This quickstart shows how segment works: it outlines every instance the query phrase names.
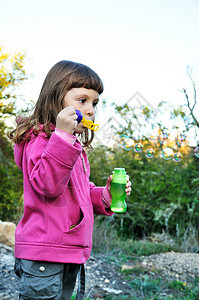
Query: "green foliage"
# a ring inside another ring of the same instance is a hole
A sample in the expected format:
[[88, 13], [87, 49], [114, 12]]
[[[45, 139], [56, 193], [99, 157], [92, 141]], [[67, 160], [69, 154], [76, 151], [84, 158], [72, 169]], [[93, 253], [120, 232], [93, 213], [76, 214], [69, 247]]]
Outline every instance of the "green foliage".
[[21, 84], [25, 79], [27, 79], [25, 71], [23, 65], [25, 57], [25, 55], [20, 53], [16, 54], [6, 53], [4, 52], [3, 47], [0, 46], [0, 116], [4, 119], [7, 115], [11, 114], [12, 116], [14, 109], [14, 105], [16, 96], [15, 92], [15, 88]]
[[[76, 298], [76, 294], [73, 294], [71, 298], [71, 300], [75, 300]], [[90, 300], [90, 298], [85, 298], [85, 300]]]
[[[185, 156], [179, 164], [172, 161], [166, 161], [158, 157], [150, 160], [145, 157], [144, 154], [138, 154], [133, 151], [127, 151], [120, 147], [111, 149], [96, 149], [89, 156], [91, 167], [91, 180], [97, 185], [105, 185], [107, 177], [115, 167], [125, 167], [132, 181], [132, 194], [127, 198], [128, 210], [123, 214], [115, 214], [116, 226], [119, 232], [129, 238], [140, 238], [149, 235], [154, 232], [162, 232], [163, 230], [171, 234], [176, 235], [176, 223], [181, 230], [181, 237], [190, 223], [196, 228], [198, 228], [199, 222], [198, 214], [199, 202], [198, 171], [198, 163], [197, 158]], [[123, 229], [120, 228], [121, 220], [123, 220]], [[188, 208], [193, 207], [193, 212]]]
[[120, 227], [118, 226], [117, 221], [117, 214], [115, 214], [111, 217], [96, 216], [95, 220], [93, 236], [93, 251], [97, 253], [105, 253], [114, 260], [118, 258], [124, 261], [128, 259], [143, 256], [168, 252], [173, 251], [180, 252], [180, 248], [175, 242], [171, 242], [171, 238], [167, 240], [160, 239], [162, 238], [158, 235], [153, 238], [152, 236], [150, 240], [135, 240], [131, 238], [122, 238], [122, 222], [120, 222]]
[[171, 117], [174, 119], [179, 116], [181, 116], [183, 119], [186, 115], [184, 111], [183, 110], [182, 106], [181, 105], [179, 108], [173, 110]]
[[145, 275], [144, 274], [143, 278], [135, 279], [132, 281], [132, 287], [141, 289], [144, 295], [145, 294], [153, 294], [162, 290], [163, 288], [162, 284], [160, 285], [162, 282], [160, 278], [156, 279], [151, 279], [149, 276]]
[[[137, 278], [133, 279], [132, 284], [132, 293], [135, 294], [137, 293], [136, 299], [140, 299], [157, 300], [162, 299], [167, 300], [171, 299], [186, 300], [196, 300], [198, 299], [199, 291], [198, 280], [193, 280], [193, 283], [188, 283], [188, 284], [184, 282], [174, 280], [174, 281], [170, 280], [170, 281], [165, 278], [159, 277], [155, 278], [155, 279], [148, 275], [142, 275]], [[169, 294], [169, 296], [162, 296], [166, 294]]]
[[174, 281], [172, 281], [169, 285], [170, 287], [176, 289], [181, 290], [181, 291], [186, 289], [186, 284], [183, 282], [176, 280]]
[[[103, 146], [102, 148], [97, 145], [89, 155], [89, 159], [91, 166], [91, 180], [97, 185], [106, 185], [106, 179], [115, 167], [125, 167], [132, 183], [132, 190], [131, 194], [127, 199], [128, 210], [122, 214], [115, 214], [114, 219], [114, 226], [120, 237], [131, 239], [139, 239], [150, 235], [154, 232], [160, 233], [165, 232], [177, 238], [178, 242], [188, 237], [191, 233], [197, 241], [199, 237], [199, 174], [199, 160], [193, 153], [193, 148], [189, 147], [186, 140], [183, 145], [178, 145], [168, 139], [168, 147], [175, 152], [180, 151], [183, 159], [179, 162], [174, 162], [173, 159], [164, 159], [159, 156], [165, 146], [157, 140], [162, 132], [168, 132], [167, 124], [164, 124], [162, 116], [167, 109], [167, 103], [159, 103], [158, 110], [160, 115], [159, 120], [155, 120], [154, 112], [145, 106], [140, 108], [140, 112], [136, 113], [135, 108], [130, 107], [126, 104], [122, 106], [115, 106], [118, 120], [122, 119], [121, 125], [119, 131], [115, 129], [115, 134], [119, 136], [125, 135], [137, 142], [141, 142], [144, 150], [140, 153], [136, 153], [133, 149], [126, 147], [121, 138], [116, 139], [112, 148]], [[170, 129], [176, 130], [177, 126], [176, 120], [180, 116], [185, 123], [186, 120], [185, 113], [180, 106], [170, 114]], [[155, 149], [155, 156], [152, 158], [147, 158], [145, 154], [149, 148]], [[156, 138], [156, 142], [150, 140], [150, 132], [156, 127], [157, 134]], [[199, 251], [199, 245], [195, 245], [194, 251]], [[188, 124], [182, 125], [185, 131], [188, 127]]]
[[16, 97], [15, 88], [22, 82], [26, 79], [26, 74], [23, 65], [25, 55], [20, 53], [16, 54], [5, 53], [2, 47], [0, 47], [0, 188], [0, 219], [13, 221], [19, 219], [19, 213], [21, 209], [22, 201], [23, 186], [22, 179], [23, 181], [22, 175], [15, 163], [13, 155], [13, 147], [6, 135], [8, 128], [8, 119], [15, 115], [16, 111], [15, 107]]
[[117, 240], [115, 244], [117, 249], [121, 249], [123, 254], [129, 255], [146, 256], [153, 254], [157, 254], [162, 253], [173, 251], [177, 251], [180, 249], [175, 246], [169, 245], [171, 244], [161, 243], [157, 243], [146, 241], [140, 240], [142, 241], [136, 240], [138, 241], [130, 240], [121, 240], [123, 241]]
[[[104, 146], [99, 145], [95, 150], [96, 151], [92, 151], [87, 155], [89, 156], [89, 160], [92, 161], [92, 167], [95, 171], [93, 173], [91, 169], [92, 175], [91, 180], [99, 186], [104, 186], [106, 183], [107, 178], [107, 174], [111, 173], [112, 171], [111, 167], [109, 163], [110, 161], [113, 157], [112, 151]], [[102, 165], [103, 167], [103, 168], [101, 167]]]
[[[133, 249], [133, 253], [136, 242], [131, 240], [126, 241], [122, 240], [113, 246], [109, 253], [104, 253], [103, 248], [101, 252], [109, 265], [114, 264], [121, 275], [117, 274], [121, 277], [121, 282], [125, 281], [129, 285], [131, 296], [121, 294], [117, 295], [109, 293], [103, 296], [103, 299], [111, 299], [115, 300], [130, 299], [138, 299], [157, 300], [161, 299], [166, 300], [176, 299], [181, 300], [197, 300], [199, 296], [199, 279], [188, 276], [186, 281], [177, 280], [171, 276], [164, 276], [164, 270], [157, 268], [155, 264], [150, 266], [142, 264], [141, 253], [139, 253], [139, 248], [151, 248], [151, 251], [148, 251], [147, 255], [159, 253], [157, 244], [152, 242], [149, 247], [149, 243], [141, 241], [137, 242], [137, 256], [132, 253], [130, 257], [126, 255], [126, 249]], [[164, 249], [166, 252], [165, 244], [160, 244]], [[101, 237], [103, 240], [103, 233]]]

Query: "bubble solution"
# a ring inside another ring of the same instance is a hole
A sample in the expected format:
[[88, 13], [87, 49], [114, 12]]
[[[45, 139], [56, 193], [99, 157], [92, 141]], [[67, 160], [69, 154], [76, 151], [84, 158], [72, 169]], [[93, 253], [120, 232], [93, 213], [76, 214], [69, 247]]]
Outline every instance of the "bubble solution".
[[199, 147], [196, 147], [194, 151], [194, 155], [198, 158], [199, 158]]
[[155, 153], [156, 152], [152, 149], [148, 149], [146, 152], [146, 154], [145, 154], [147, 158], [153, 158]]
[[122, 147], [126, 150], [131, 150], [133, 149], [135, 144], [134, 140], [126, 135], [123, 134], [121, 135], [120, 136]]
[[177, 136], [176, 139], [176, 143], [180, 148], [182, 144], [185, 140], [186, 142], [186, 136], [182, 134], [181, 134]]
[[134, 151], [137, 153], [141, 153], [143, 149], [143, 145], [141, 143], [137, 143], [135, 146]]
[[174, 153], [172, 149], [168, 147], [166, 148], [165, 148], [161, 151], [160, 156], [162, 158], [165, 160], [169, 160], [173, 157]]
[[111, 184], [111, 193], [112, 197], [111, 210], [114, 212], [121, 213], [126, 211], [127, 207], [127, 205], [125, 201], [126, 196], [126, 192], [125, 192], [127, 180], [126, 175], [125, 169], [123, 168], [114, 168], [112, 181]]
[[168, 134], [164, 133], [162, 133], [159, 137], [159, 142], [162, 144], [164, 144], [164, 141], [168, 139]]
[[111, 185], [111, 194], [113, 199], [111, 205], [111, 210], [115, 212], [122, 212], [126, 211], [127, 207], [126, 202], [124, 201], [126, 197], [125, 188], [126, 190], [126, 184], [116, 183], [112, 182]]
[[180, 162], [182, 158], [182, 154], [179, 152], [178, 152], [174, 154], [173, 159], [175, 162]]

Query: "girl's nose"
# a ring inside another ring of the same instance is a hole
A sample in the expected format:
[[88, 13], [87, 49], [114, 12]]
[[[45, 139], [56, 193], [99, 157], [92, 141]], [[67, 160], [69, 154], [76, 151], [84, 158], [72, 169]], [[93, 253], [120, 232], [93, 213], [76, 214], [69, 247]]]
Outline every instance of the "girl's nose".
[[95, 111], [93, 105], [88, 105], [88, 107], [87, 107], [85, 112], [88, 116], [92, 116], [93, 115]]

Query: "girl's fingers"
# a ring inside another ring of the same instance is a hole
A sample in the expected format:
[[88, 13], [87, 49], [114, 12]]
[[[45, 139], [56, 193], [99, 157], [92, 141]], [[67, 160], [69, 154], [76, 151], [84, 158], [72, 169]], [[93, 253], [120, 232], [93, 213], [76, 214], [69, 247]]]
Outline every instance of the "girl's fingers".
[[126, 185], [127, 188], [131, 186], [131, 182], [129, 180]]
[[[129, 181], [129, 175], [126, 175], [127, 181], [126, 187], [125, 191], [127, 196], [129, 196], [131, 191], [131, 181]], [[107, 185], [109, 191], [110, 189], [112, 179], [112, 175], [110, 175], [107, 180]]]
[[131, 191], [131, 182], [129, 181], [129, 177], [127, 174], [127, 182], [125, 191], [127, 196], [129, 196]]

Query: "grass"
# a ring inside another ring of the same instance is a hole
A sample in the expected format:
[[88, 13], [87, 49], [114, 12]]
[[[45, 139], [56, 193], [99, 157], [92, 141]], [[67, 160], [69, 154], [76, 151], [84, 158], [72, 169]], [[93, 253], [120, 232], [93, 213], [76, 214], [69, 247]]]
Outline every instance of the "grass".
[[146, 241], [135, 241], [131, 239], [129, 240], [124, 240], [118, 241], [120, 240], [115, 241], [115, 247], [117, 252], [119, 248], [122, 255], [126, 255], [128, 256], [134, 254], [132, 255], [143, 256], [147, 256], [153, 254], [157, 254], [172, 251], [176, 252], [180, 250], [179, 249], [177, 246], [170, 245], [165, 243], [157, 243]]
[[[183, 282], [177, 281], [168, 281], [164, 278], [158, 277], [160, 278], [153, 279], [149, 276], [145, 275], [144, 277], [139, 277], [131, 282], [132, 290], [132, 296], [122, 295], [111, 295], [111, 294], [104, 296], [100, 299], [109, 300], [199, 300], [199, 280], [197, 279], [191, 284], [187, 284]], [[89, 298], [85, 298], [85, 300], [94, 300]], [[75, 295], [70, 299], [75, 300]]]
[[[141, 267], [135, 266], [137, 267], [127, 270], [121, 271], [124, 279], [129, 282], [132, 289], [132, 296], [124, 295], [118, 295], [108, 294], [99, 299], [110, 300], [199, 300], [199, 278], [194, 279], [193, 281], [188, 283], [177, 280], [168, 280], [167, 278], [160, 276], [159, 272], [154, 271], [156, 276], [150, 274], [147, 268]], [[71, 300], [76, 299], [74, 294]], [[84, 299], [87, 300], [94, 300], [89, 298]]]
[[[130, 285], [132, 289], [132, 293], [131, 298], [126, 299], [143, 300], [169, 300], [173, 299], [178, 300], [199, 300], [199, 278], [192, 279], [190, 282], [184, 282], [177, 280], [172, 280], [161, 276], [161, 270], [153, 268], [154, 269], [149, 269], [139, 263], [138, 257], [134, 259], [132, 268], [123, 270], [123, 272], [121, 268], [120, 270], [125, 280], [127, 280]], [[163, 248], [163, 251], [167, 249], [164, 244], [160, 247], [157, 247], [157, 244], [152, 245], [147, 242], [137, 242], [135, 248], [132, 248], [135, 254], [135, 250], [139, 244], [145, 248], [144, 253], [147, 253], [147, 255], [160, 253], [159, 250]], [[111, 299], [116, 300], [124, 299], [119, 297], [115, 296]], [[123, 265], [123, 260], [125, 255], [123, 255], [121, 262]], [[125, 263], [128, 267], [128, 258]], [[142, 248], [140, 254], [141, 252], [143, 256]], [[152, 248], [154, 250], [151, 252]], [[129, 242], [132, 244], [132, 241]], [[130, 262], [132, 263], [132, 259]]]
[[[75, 300], [76, 294], [73, 294], [71, 298], [71, 300]], [[84, 300], [92, 300], [89, 298], [84, 298]]]
[[135, 256], [143, 256], [162, 253], [172, 251], [176, 252], [180, 252], [180, 247], [164, 242], [158, 243], [144, 240], [136, 241], [132, 239], [127, 240], [120, 238], [118, 238], [118, 234], [116, 230], [112, 228], [109, 224], [96, 222], [94, 226], [93, 239], [93, 249], [95, 252], [108, 254], [109, 256], [112, 252], [113, 256], [120, 254], [121, 259], [123, 255], [124, 258], [134, 255]]
[[[132, 292], [132, 296], [126, 295], [119, 295], [107, 294], [100, 299], [109, 300], [199, 300], [199, 278], [190, 279], [190, 282], [183, 282], [178, 280], [166, 278], [166, 277], [162, 275], [162, 271], [154, 268], [150, 269], [140, 264], [140, 257], [174, 251], [175, 252], [181, 252], [183, 251], [180, 245], [171, 244], [164, 242], [150, 241], [146, 240], [136, 241], [132, 239], [124, 240], [126, 239], [119, 239], [116, 231], [105, 222], [104, 224], [100, 223], [100, 227], [96, 226], [94, 230], [93, 252], [100, 254], [107, 260], [107, 264], [112, 262], [118, 266], [118, 271], [121, 275], [122, 280], [126, 281], [130, 287]], [[132, 268], [122, 271], [122, 265], [127, 265], [131, 264]]]
[[[169, 279], [161, 275], [161, 270], [155, 269], [156, 268], [150, 269], [140, 264], [139, 259], [140, 257], [172, 251], [180, 252], [180, 248], [164, 243], [158, 243], [146, 241], [134, 241], [131, 239], [127, 240], [109, 239], [108, 246], [106, 245], [105, 255], [103, 252], [103, 257], [106, 258], [107, 262], [113, 262], [118, 265], [118, 272], [121, 272], [122, 276], [128, 283], [132, 291], [132, 296], [122, 295], [106, 295], [101, 299], [108, 300], [179, 300], [199, 300], [199, 278], [190, 279], [190, 282], [181, 282], [183, 281]], [[127, 267], [130, 263], [133, 267], [122, 271], [121, 267], [124, 263]]]
[[183, 300], [195, 300], [199, 299], [199, 280], [195, 279], [192, 283], [187, 283], [179, 281], [173, 280], [175, 281], [168, 280], [162, 277], [157, 277], [159, 278], [154, 279], [150, 276], [146, 275], [133, 280], [131, 283], [132, 287], [132, 292], [134, 295], [131, 299], [149, 299], [147, 300], [156, 299], [162, 299], [166, 300], [173, 299], [178, 300], [176, 299]]
[[[132, 288], [132, 294], [131, 298], [126, 299], [143, 300], [169, 300], [173, 299], [178, 300], [199, 300], [199, 278], [197, 278], [188, 283], [177, 280], [169, 280], [161, 275], [158, 270], [153, 270], [153, 274], [152, 276], [147, 268], [141, 267], [135, 266], [137, 267], [127, 270], [121, 272], [126, 280], [127, 280]], [[115, 300], [119, 300], [123, 298], [113, 296], [115, 297], [111, 298]]]

